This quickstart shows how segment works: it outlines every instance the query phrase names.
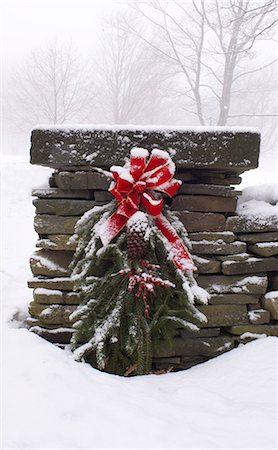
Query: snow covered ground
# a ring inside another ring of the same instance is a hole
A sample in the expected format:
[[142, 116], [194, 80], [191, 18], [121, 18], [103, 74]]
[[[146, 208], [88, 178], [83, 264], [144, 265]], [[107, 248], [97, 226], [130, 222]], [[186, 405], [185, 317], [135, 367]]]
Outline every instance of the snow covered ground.
[[2, 323], [2, 449], [115, 449], [135, 448], [142, 449], [275, 449], [278, 445], [278, 399], [277, 390], [278, 368], [278, 338], [263, 338], [184, 372], [159, 376], [152, 375], [127, 379], [102, 373], [82, 363], [76, 363], [69, 352], [65, 352], [19, 327], [19, 322], [10, 322], [11, 316], [19, 309], [23, 318], [32, 294], [26, 286], [26, 281], [31, 275], [28, 265], [28, 260], [35, 247], [36, 236], [33, 230], [34, 209], [31, 200], [31, 188], [46, 184], [50, 169], [31, 166], [24, 161], [5, 159], [2, 165], [2, 256], [3, 262]]

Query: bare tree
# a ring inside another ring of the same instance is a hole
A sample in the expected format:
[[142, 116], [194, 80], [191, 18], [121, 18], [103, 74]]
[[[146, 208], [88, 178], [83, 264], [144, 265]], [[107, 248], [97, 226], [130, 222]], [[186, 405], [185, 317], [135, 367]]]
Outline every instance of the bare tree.
[[[157, 114], [165, 97], [165, 91], [163, 92], [164, 83], [166, 78], [162, 65], [161, 59], [157, 57], [153, 50], [143, 42], [130, 34], [121, 29], [122, 16], [118, 15], [106, 20], [106, 24], [103, 28], [99, 52], [95, 60], [94, 69], [94, 74], [99, 91], [98, 98], [96, 104], [98, 111], [98, 116], [111, 123], [120, 124], [140, 121], [144, 123], [152, 123], [157, 118]], [[132, 22], [132, 16], [128, 14], [128, 21]]]
[[269, 39], [271, 33], [277, 22], [277, 11], [276, 0], [262, 0], [257, 2], [253, 0], [200, 0], [161, 2], [157, 0], [152, 2], [141, 2], [132, 4], [132, 8], [146, 21], [151, 25], [157, 37], [157, 41], [151, 41], [148, 33], [142, 33], [130, 23], [125, 23], [125, 30], [149, 45], [154, 51], [166, 60], [173, 69], [173, 73], [179, 81], [177, 91], [185, 100], [185, 108], [187, 112], [197, 117], [200, 124], [210, 124], [225, 125], [232, 115], [231, 110], [233, 94], [233, 90], [237, 90], [250, 81], [250, 76], [269, 67], [277, 62], [278, 58], [260, 63], [253, 50], [254, 44], [260, 39]]
[[45, 122], [53, 124], [62, 123], [74, 120], [84, 120], [90, 111], [92, 106], [92, 101], [94, 94], [91, 75], [91, 71], [88, 64], [82, 62], [80, 57], [71, 45], [59, 45], [55, 43], [44, 49], [40, 49], [32, 53], [25, 63], [18, 69], [12, 80], [14, 109], [13, 115], [19, 119], [23, 126], [27, 124], [32, 125], [39, 122]]

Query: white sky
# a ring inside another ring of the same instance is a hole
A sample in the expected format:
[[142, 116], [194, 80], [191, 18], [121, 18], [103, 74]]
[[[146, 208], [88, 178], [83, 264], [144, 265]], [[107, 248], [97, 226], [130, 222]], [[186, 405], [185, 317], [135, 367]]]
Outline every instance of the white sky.
[[52, 42], [56, 40], [62, 42], [71, 40], [72, 44], [76, 47], [85, 52], [88, 48], [92, 48], [96, 43], [98, 34], [101, 30], [101, 26], [102, 18], [107, 16], [113, 11], [121, 6], [123, 2], [102, 0], [1, 0], [1, 24], [3, 64], [4, 73], [8, 73], [14, 63], [18, 62], [28, 54], [31, 50], [41, 46], [48, 42]]

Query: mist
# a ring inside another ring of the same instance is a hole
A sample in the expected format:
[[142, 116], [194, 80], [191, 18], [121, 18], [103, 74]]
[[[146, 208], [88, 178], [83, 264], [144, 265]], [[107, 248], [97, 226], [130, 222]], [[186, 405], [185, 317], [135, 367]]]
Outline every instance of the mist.
[[277, 1], [228, 0], [161, 2], [130, 2], [69, 0], [35, 0], [37, 1], [11, 0], [2, 2], [2, 88], [3, 106], [2, 129], [2, 154], [28, 156], [30, 144], [30, 130], [39, 123], [62, 124], [73, 123], [208, 126], [252, 126], [260, 128], [262, 134], [261, 167], [274, 170], [278, 162], [277, 151], [277, 103], [278, 97], [277, 72], [278, 68], [277, 47]]

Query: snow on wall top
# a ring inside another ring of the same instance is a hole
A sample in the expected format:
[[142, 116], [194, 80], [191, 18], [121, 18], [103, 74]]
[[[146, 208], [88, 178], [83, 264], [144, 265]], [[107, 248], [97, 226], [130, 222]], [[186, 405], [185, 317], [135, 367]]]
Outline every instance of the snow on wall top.
[[187, 127], [119, 125], [115, 126], [103, 125], [39, 125], [32, 130], [31, 143], [31, 163], [57, 168], [65, 168], [71, 166], [87, 166], [92, 165], [107, 168], [114, 164], [122, 164], [133, 147], [143, 147], [149, 150], [156, 148], [168, 151], [179, 169], [193, 168], [198, 169], [222, 170], [231, 172], [240, 173], [257, 167], [258, 162], [260, 139], [260, 132], [257, 128], [229, 127]]

